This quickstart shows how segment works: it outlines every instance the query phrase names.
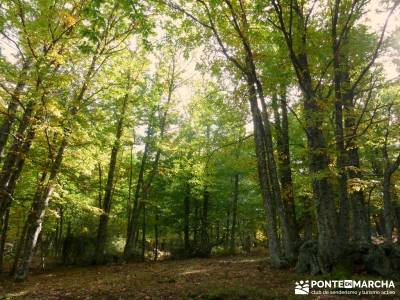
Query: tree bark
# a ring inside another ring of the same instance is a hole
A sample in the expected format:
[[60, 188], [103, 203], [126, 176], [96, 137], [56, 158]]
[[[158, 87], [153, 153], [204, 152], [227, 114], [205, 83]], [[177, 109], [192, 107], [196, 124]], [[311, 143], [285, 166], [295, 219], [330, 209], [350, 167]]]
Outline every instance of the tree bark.
[[10, 102], [7, 109], [7, 115], [5, 119], [0, 127], [0, 162], [3, 154], [4, 147], [6, 146], [10, 133], [11, 129], [16, 117], [16, 113], [19, 106], [20, 98], [21, 94], [25, 87], [26, 83], [26, 79], [25, 77], [30, 64], [27, 60], [22, 67], [21, 73], [15, 88], [12, 93], [11, 97]]
[[[133, 200], [133, 206], [132, 211], [130, 214], [130, 219], [128, 223], [127, 237], [124, 249], [124, 255], [125, 259], [130, 259], [133, 254], [134, 249], [133, 248], [136, 237], [137, 226], [140, 213], [141, 206], [139, 202], [141, 191], [143, 187], [144, 173], [146, 165], [149, 152], [149, 141], [146, 141], [141, 163], [137, 181], [135, 192]], [[147, 128], [147, 140], [150, 136], [151, 128]]]
[[129, 224], [130, 219], [132, 210], [131, 208], [132, 206], [132, 189], [133, 171], [133, 143], [132, 143], [130, 151], [130, 163], [129, 168], [128, 187], [128, 194], [126, 212], [127, 210], [127, 223]]
[[194, 221], [192, 222], [193, 226], [193, 247], [196, 248], [197, 248], [199, 241], [198, 236], [199, 218], [199, 201], [196, 199], [195, 198], [194, 205]]
[[[16, 183], [22, 170], [26, 156], [29, 151], [32, 141], [35, 135], [35, 130], [32, 126], [32, 115], [34, 112], [34, 104], [32, 100], [27, 106], [19, 125], [14, 141], [9, 150], [5, 159], [0, 175], [0, 231], [1, 233], [5, 219], [5, 215], [12, 201], [12, 197]], [[27, 129], [29, 133], [26, 133]]]
[[394, 162], [390, 162], [387, 154], [386, 145], [384, 150], [386, 154], [384, 155], [386, 160], [385, 164], [385, 168], [383, 176], [383, 191], [384, 213], [383, 211], [385, 226], [385, 239], [387, 243], [392, 243], [392, 236], [393, 228], [394, 224], [393, 219], [395, 211], [393, 210], [394, 206], [392, 202], [391, 187], [391, 178], [394, 172], [399, 168], [400, 164], [400, 153]]
[[[333, 187], [330, 179], [331, 175], [329, 169], [329, 160], [325, 135], [322, 129], [323, 122], [326, 112], [323, 104], [318, 95], [318, 83], [314, 88], [311, 70], [308, 60], [307, 29], [304, 11], [299, 6], [297, 1], [292, 1], [289, 6], [290, 14], [289, 26], [285, 18], [282, 8], [276, 0], [273, 0], [272, 3], [278, 19], [285, 42], [288, 48], [289, 56], [296, 73], [300, 87], [304, 96], [303, 107], [309, 154], [309, 164], [310, 176], [312, 176], [312, 185], [314, 202], [316, 206], [317, 216], [318, 238], [318, 255], [320, 270], [323, 273], [328, 273], [337, 255], [337, 236], [336, 225], [337, 227], [335, 200], [333, 197]], [[297, 25], [299, 45], [294, 46], [291, 32], [293, 24]]]
[[386, 241], [390, 243], [392, 242], [393, 222], [393, 208], [390, 189], [391, 189], [391, 178], [390, 174], [386, 171], [385, 173], [384, 171], [383, 184], [383, 197], [384, 207], [385, 233], [385, 237]]
[[231, 233], [230, 235], [231, 225], [230, 223], [231, 219], [231, 206], [230, 204], [227, 208], [226, 217], [226, 228], [224, 236], [224, 247], [226, 250], [229, 249], [230, 245], [230, 241]]
[[258, 107], [257, 100], [256, 90], [254, 86], [254, 82], [250, 80], [247, 81], [249, 97], [254, 129], [254, 137], [256, 149], [257, 165], [259, 179], [262, 197], [264, 204], [266, 213], [267, 231], [269, 253], [272, 265], [276, 267], [281, 267], [283, 262], [281, 256], [280, 241], [277, 232], [276, 204], [271, 191], [270, 180], [268, 174], [264, 140], [265, 134], [260, 111]]
[[96, 264], [100, 264], [104, 263], [104, 255], [105, 247], [107, 239], [107, 235], [109, 216], [111, 208], [112, 194], [114, 179], [117, 162], [117, 158], [120, 147], [120, 142], [123, 131], [125, 114], [128, 102], [128, 93], [124, 97], [119, 119], [117, 125], [115, 139], [114, 144], [112, 148], [109, 166], [107, 181], [105, 188], [105, 192], [103, 201], [102, 206], [103, 212], [100, 217], [98, 229], [97, 234], [97, 238], [95, 254], [95, 260]]
[[230, 252], [233, 253], [235, 252], [235, 241], [236, 235], [237, 215], [237, 210], [239, 194], [239, 174], [236, 173], [234, 176], [234, 188], [233, 195], [232, 216], [232, 222], [230, 234]]
[[145, 261], [146, 240], [146, 205], [147, 204], [143, 203], [143, 207], [142, 209], [143, 215], [142, 224], [142, 228], [141, 251], [141, 260], [144, 261]]
[[183, 230], [184, 232], [184, 248], [187, 255], [190, 251], [190, 187], [189, 183], [186, 183], [186, 189], [184, 199], [184, 226]]
[[312, 178], [312, 182], [314, 201], [317, 211], [318, 243], [318, 254], [322, 273], [328, 273], [333, 262], [338, 253], [335, 250], [337, 247], [336, 215], [335, 204], [333, 196], [333, 189], [330, 181], [329, 161], [327, 153], [327, 146], [322, 129], [322, 121], [318, 120], [320, 117], [319, 105], [314, 97], [307, 93], [305, 98], [304, 107], [306, 123], [306, 127], [308, 134], [309, 162], [309, 167]]
[[159, 211], [158, 207], [156, 207], [155, 216], [154, 234], [155, 238], [154, 256], [154, 261], [157, 261], [158, 259], [158, 254], [159, 236]]
[[394, 206], [392, 202], [391, 187], [391, 178], [393, 174], [400, 166], [400, 152], [397, 156], [393, 162], [389, 156], [388, 147], [388, 142], [390, 127], [390, 121], [392, 113], [392, 108], [395, 102], [391, 102], [388, 107], [387, 114], [387, 119], [384, 138], [384, 142], [382, 150], [383, 160], [383, 203], [384, 201], [383, 214], [384, 227], [385, 241], [388, 243], [393, 243], [392, 234], [394, 223], [393, 219], [394, 217]]
[[[368, 227], [369, 221], [367, 217], [364, 200], [364, 194], [362, 190], [349, 192], [348, 194], [347, 187], [348, 179], [352, 180], [360, 177], [359, 171], [360, 165], [358, 149], [355, 134], [356, 114], [354, 106], [354, 88], [350, 82], [349, 63], [344, 51], [345, 47], [349, 45], [348, 40], [348, 34], [350, 30], [349, 23], [339, 26], [340, 22], [340, 16], [344, 14], [340, 1], [336, 0], [333, 4], [331, 36], [332, 40], [332, 49], [334, 73], [334, 81], [336, 104], [335, 102], [337, 166], [338, 170], [340, 204], [339, 213], [339, 223], [338, 230], [340, 243], [344, 246], [348, 243], [349, 237], [349, 224], [350, 210], [352, 215], [352, 236], [351, 238], [353, 242], [360, 243], [370, 242], [370, 237]], [[340, 29], [340, 35], [338, 35], [338, 29]], [[344, 118], [344, 128], [343, 125], [343, 116]], [[345, 109], [343, 115], [343, 106]]]
[[7, 238], [7, 234], [9, 219], [10, 208], [8, 208], [8, 209], [5, 216], [4, 224], [0, 238], [0, 273], [4, 272], [3, 271], [3, 263], [4, 255], [5, 245]]
[[10, 271], [10, 275], [13, 276], [17, 273], [16, 272], [21, 254], [22, 249], [23, 251], [23, 246], [25, 238], [25, 236], [27, 231], [28, 223], [26, 220], [24, 223], [24, 226], [18, 241], [15, 253], [13, 264]]
[[347, 246], [349, 239], [349, 226], [350, 208], [349, 197], [347, 189], [347, 176], [345, 168], [346, 164], [346, 159], [343, 120], [343, 91], [342, 93], [343, 73], [341, 63], [341, 57], [337, 33], [337, 29], [339, 14], [339, 1], [335, 1], [333, 6], [332, 19], [331, 37], [333, 61], [333, 68], [334, 76], [333, 76], [335, 95], [335, 102], [334, 106], [335, 110], [335, 131], [336, 153], [337, 160], [336, 165], [338, 175], [339, 195], [338, 237], [339, 241], [339, 246], [343, 249]]
[[56, 237], [55, 249], [55, 253], [56, 257], [59, 257], [60, 253], [61, 255], [62, 245], [63, 228], [64, 222], [64, 211], [62, 206], [60, 206], [59, 209], [59, 216], [60, 214], [59, 223], [59, 227], [58, 234]]
[[41, 232], [44, 215], [53, 191], [56, 185], [56, 181], [57, 177], [68, 141], [68, 134], [65, 134], [58, 149], [57, 155], [51, 167], [51, 169], [48, 180], [46, 172], [43, 174], [42, 179], [39, 183], [35, 193], [31, 209], [28, 217], [26, 233], [21, 254], [15, 276], [16, 281], [22, 281], [26, 279], [37, 242], [37, 238]]
[[[357, 179], [361, 177], [360, 167], [361, 167], [359, 155], [359, 148], [356, 141], [356, 137], [353, 137], [356, 124], [355, 115], [354, 98], [353, 93], [349, 91], [344, 97], [345, 119], [345, 135], [350, 137], [344, 141], [346, 141], [345, 148], [347, 161], [346, 166], [348, 170], [348, 179]], [[367, 218], [367, 214], [364, 197], [364, 193], [361, 189], [360, 191], [354, 191], [350, 194], [350, 198], [352, 217], [352, 231], [353, 233], [352, 240], [359, 243], [362, 242], [370, 242], [370, 237], [368, 229], [369, 219]], [[348, 82], [349, 75], [347, 71], [346, 76]]]
[[[154, 178], [158, 171], [158, 166], [161, 155], [161, 149], [158, 148], [152, 166], [151, 170], [145, 183], [144, 180], [144, 173], [147, 160], [149, 153], [149, 141], [146, 141], [145, 148], [143, 155], [140, 169], [135, 193], [134, 200], [134, 204], [128, 225], [128, 229], [126, 241], [124, 249], [124, 255], [125, 259], [129, 259], [133, 253], [133, 249], [140, 211], [143, 206], [151, 187]], [[159, 118], [160, 134], [160, 139], [162, 140], [164, 136], [168, 112], [169, 110], [169, 105], [171, 101], [173, 92], [175, 88], [175, 64], [173, 61], [172, 68], [172, 74], [169, 82], [167, 99], [164, 111], [159, 111], [160, 119]], [[150, 123], [147, 132], [147, 139], [151, 138], [152, 129]], [[143, 201], [139, 202], [140, 193]]]
[[208, 186], [204, 187], [203, 196], [203, 202], [201, 219], [200, 236], [200, 240], [201, 244], [199, 246], [199, 252], [200, 256], [208, 257], [210, 255], [211, 251], [210, 241], [209, 230], [209, 224], [208, 215], [209, 209], [210, 193], [208, 190]]
[[[289, 127], [286, 94], [286, 88], [283, 88], [279, 96], [279, 105], [277, 102], [277, 94], [273, 95], [272, 100], [275, 122], [275, 128], [278, 156], [278, 167], [281, 186], [281, 194], [282, 200], [286, 213], [288, 225], [291, 233], [291, 239], [295, 242], [299, 239], [295, 209], [293, 184], [291, 166], [289, 143]], [[281, 111], [279, 114], [279, 107]]]

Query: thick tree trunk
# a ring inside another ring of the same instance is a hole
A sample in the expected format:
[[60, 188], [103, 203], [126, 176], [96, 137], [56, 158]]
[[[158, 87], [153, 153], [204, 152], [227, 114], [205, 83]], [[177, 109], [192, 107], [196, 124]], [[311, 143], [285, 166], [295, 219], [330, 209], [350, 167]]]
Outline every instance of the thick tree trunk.
[[264, 203], [266, 213], [267, 231], [269, 253], [272, 265], [276, 267], [281, 267], [283, 262], [281, 256], [280, 242], [277, 231], [276, 206], [275, 200], [272, 194], [271, 189], [270, 182], [268, 174], [266, 156], [266, 150], [264, 140], [265, 134], [260, 111], [258, 107], [257, 100], [256, 90], [254, 86], [254, 82], [248, 79], [247, 86], [248, 84], [249, 97], [254, 129], [254, 137], [256, 149], [257, 166], [262, 198]]
[[285, 210], [281, 195], [281, 189], [278, 176], [277, 166], [274, 154], [274, 147], [272, 137], [272, 130], [269, 118], [262, 85], [257, 76], [254, 64], [253, 62], [253, 77], [256, 88], [262, 107], [262, 118], [264, 126], [264, 140], [266, 151], [266, 156], [267, 166], [271, 189], [271, 193], [274, 200], [279, 218], [281, 229], [283, 233], [282, 236], [282, 242], [285, 255], [290, 262], [293, 262], [295, 258], [294, 236], [293, 235], [294, 229], [291, 229], [289, 225], [288, 217]]
[[[289, 142], [289, 127], [286, 94], [286, 89], [283, 89], [280, 94], [279, 105], [277, 102], [277, 95], [272, 96], [275, 122], [275, 128], [277, 145], [278, 155], [278, 167], [281, 185], [281, 195], [287, 218], [288, 225], [291, 233], [291, 238], [295, 243], [299, 238], [296, 217], [295, 211], [294, 194], [291, 165]], [[279, 107], [281, 112], [279, 114]]]
[[342, 108], [341, 99], [339, 98], [335, 104], [335, 111], [336, 135], [335, 133], [336, 141], [336, 146], [338, 177], [339, 199], [338, 233], [339, 245], [343, 250], [347, 246], [349, 239], [349, 224], [350, 210], [349, 199], [347, 189], [347, 176], [345, 168], [346, 163], [345, 160], [344, 142], [342, 112]]
[[[42, 179], [39, 183], [33, 199], [32, 207], [28, 217], [25, 230], [21, 240], [20, 248], [16, 256], [14, 267], [16, 281], [21, 281], [25, 279], [28, 273], [30, 265], [36, 246], [38, 237], [41, 232], [44, 215], [50, 199], [56, 185], [57, 176], [63, 160], [64, 152], [67, 146], [69, 137], [68, 128], [65, 132], [54, 160], [51, 164], [49, 177], [47, 180], [47, 172], [43, 173]], [[12, 195], [16, 182], [23, 167], [26, 156], [35, 135], [35, 130], [31, 123], [32, 123], [31, 117], [36, 109], [36, 104], [31, 100], [25, 110], [23, 118], [18, 129], [18, 133], [22, 134], [30, 127], [28, 131], [27, 136], [21, 148], [22, 157], [15, 161], [16, 169], [8, 184], [9, 194]], [[82, 100], [87, 87], [86, 81], [85, 81], [76, 100], [78, 101]], [[77, 111], [75, 107], [72, 111], [72, 115], [76, 115]], [[9, 165], [12, 161], [12, 158], [6, 161]], [[54, 156], [50, 152], [50, 162]], [[37, 88], [40, 84], [40, 78], [37, 82]], [[44, 101], [45, 94], [43, 94], [41, 100]], [[90, 73], [94, 68], [93, 61]]]
[[326, 273], [330, 271], [330, 267], [338, 253], [336, 252], [337, 246], [336, 215], [335, 204], [333, 196], [333, 189], [330, 180], [329, 161], [327, 153], [327, 147], [322, 130], [322, 122], [319, 109], [315, 99], [306, 97], [304, 105], [305, 117], [308, 136], [309, 160], [310, 165], [309, 167], [312, 179], [313, 194], [317, 212], [318, 242], [318, 254], [320, 262], [321, 272]]
[[318, 99], [319, 83], [314, 88], [313, 78], [309, 64], [307, 51], [309, 47], [307, 37], [307, 27], [305, 24], [307, 20], [297, 2], [290, 2], [289, 7], [291, 12], [290, 19], [290, 26], [295, 25], [297, 30], [299, 44], [294, 45], [292, 36], [286, 30], [288, 24], [286, 20], [281, 6], [274, 0], [272, 4], [276, 13], [287, 46], [289, 51], [289, 57], [295, 70], [299, 84], [304, 96], [303, 107], [308, 144], [309, 156], [309, 168], [312, 181], [313, 195], [317, 213], [318, 241], [318, 256], [320, 269], [322, 273], [330, 272], [330, 268], [337, 254], [337, 227], [335, 200], [333, 196], [333, 187], [330, 180], [329, 159], [327, 151], [327, 146], [324, 133], [322, 127], [326, 112], [322, 101]]
[[41, 232], [44, 215], [53, 191], [56, 185], [56, 180], [63, 158], [65, 149], [68, 143], [68, 134], [65, 134], [58, 149], [57, 155], [51, 167], [49, 178], [47, 180], [47, 174], [44, 174], [41, 181], [38, 185], [27, 221], [27, 228], [20, 260], [16, 271], [15, 278], [18, 282], [24, 280], [27, 276], [36, 245], [38, 236]]
[[126, 109], [128, 102], [128, 94], [126, 94], [123, 102], [116, 130], [116, 134], [114, 144], [112, 148], [109, 167], [107, 181], [105, 189], [104, 199], [102, 205], [103, 213], [100, 217], [97, 235], [97, 238], [95, 254], [95, 260], [96, 264], [100, 264], [104, 263], [104, 255], [105, 247], [107, 239], [107, 232], [108, 228], [109, 214], [111, 209], [112, 193], [115, 173], [117, 162], [117, 158], [120, 147], [120, 142], [123, 131], [124, 121]]
[[[0, 191], [0, 213], [3, 213], [4, 209], [6, 214], [10, 207], [13, 194], [19, 177], [22, 171], [25, 161], [25, 159], [29, 150], [35, 135], [35, 128], [30, 128], [26, 138], [19, 149], [20, 150], [19, 154], [22, 156], [16, 159], [14, 167], [10, 171], [11, 173], [6, 184], [3, 183], [1, 186], [3, 191]], [[7, 234], [6, 226], [7, 223], [6, 216], [0, 215], [0, 239]]]
[[[349, 28], [349, 24], [345, 24], [343, 28], [340, 19], [342, 5], [340, 1], [335, 1], [333, 6], [331, 35], [332, 39], [332, 49], [334, 73], [336, 124], [337, 165], [339, 176], [339, 193], [340, 199], [339, 222], [338, 230], [340, 242], [344, 247], [349, 239], [349, 216], [350, 210], [352, 215], [351, 221], [352, 234], [351, 238], [354, 243], [363, 243], [371, 241], [368, 229], [369, 223], [366, 212], [363, 191], [353, 191], [348, 194], [347, 187], [348, 178], [350, 180], [361, 177], [358, 170], [360, 167], [358, 148], [356, 141], [355, 133], [356, 114], [354, 106], [354, 88], [351, 84], [345, 47], [349, 45], [348, 36]], [[344, 120], [344, 129], [343, 126], [343, 105], [345, 109]], [[339, 29], [341, 32], [339, 36]]]
[[[348, 176], [349, 180], [361, 178], [360, 167], [359, 149], [356, 143], [356, 137], [352, 137], [356, 123], [352, 92], [344, 97], [345, 117], [345, 134], [350, 137], [346, 141], [345, 148], [347, 159], [346, 166], [348, 170]], [[349, 196], [351, 205], [352, 219], [352, 231], [353, 235], [351, 239], [355, 242], [362, 243], [370, 242], [370, 237], [368, 229], [370, 220], [367, 217], [367, 213], [365, 205], [364, 193], [361, 189], [360, 191], [353, 191]]]
[[[347, 188], [347, 176], [345, 168], [346, 164], [345, 142], [344, 138], [343, 115], [343, 79], [343, 66], [341, 66], [341, 58], [339, 43], [337, 33], [337, 29], [339, 14], [340, 1], [335, 1], [333, 5], [332, 18], [331, 37], [333, 61], [333, 78], [335, 94], [335, 102], [334, 106], [335, 110], [335, 131], [336, 153], [337, 160], [336, 165], [338, 175], [339, 201], [338, 232], [339, 246], [343, 249], [347, 246], [349, 239], [349, 228], [350, 206]], [[345, 36], [342, 41], [344, 43]]]
[[[260, 186], [262, 191], [264, 203], [268, 205], [269, 214], [274, 214], [266, 218], [273, 217], [275, 220], [276, 209], [279, 216], [281, 228], [283, 232], [282, 238], [286, 259], [293, 260], [295, 255], [294, 242], [288, 222], [286, 213], [281, 198], [281, 193], [276, 164], [274, 156], [274, 149], [272, 137], [272, 132], [265, 100], [263, 86], [258, 76], [251, 44], [245, 33], [250, 28], [245, 13], [241, 18], [241, 25], [239, 25], [235, 9], [229, 1], [225, 1], [231, 13], [234, 28], [240, 38], [245, 56], [245, 67], [241, 66], [236, 60], [235, 63], [242, 71], [247, 83], [249, 96], [254, 126], [255, 124], [256, 155], [259, 162], [259, 174]], [[273, 264], [280, 265], [278, 257], [280, 256], [279, 243], [279, 239], [276, 239], [272, 244], [275, 249], [270, 249], [274, 254]], [[258, 100], [260, 100], [262, 108], [262, 114], [258, 107]], [[263, 151], [257, 150], [257, 147], [264, 147]], [[259, 138], [256, 138], [256, 127], [259, 127], [257, 134]], [[269, 224], [273, 226], [272, 231], [274, 231], [277, 225]], [[265, 202], [274, 202], [273, 207], [269, 204]], [[267, 201], [267, 193], [271, 199]], [[270, 182], [261, 183], [266, 180]], [[265, 169], [260, 172], [260, 168]], [[229, 57], [224, 50], [225, 55]], [[274, 220], [273, 223], [278, 222]], [[257, 139], [259, 140], [258, 146]]]
[[[329, 158], [327, 152], [327, 146], [324, 133], [322, 129], [322, 125], [325, 112], [321, 109], [322, 105], [319, 102], [313, 89], [311, 75], [305, 71], [302, 80], [302, 88], [304, 95], [304, 103], [303, 107], [304, 111], [308, 143], [309, 157], [309, 168], [312, 179], [312, 183], [314, 202], [316, 206], [318, 235], [318, 255], [320, 268], [322, 273], [326, 273], [330, 271], [330, 267], [339, 253], [337, 251], [337, 231], [336, 229], [337, 223], [335, 201], [334, 201], [332, 184], [330, 179], [331, 175], [329, 168]], [[300, 55], [299, 60], [302, 67], [301, 70], [308, 70], [308, 63], [306, 55]]]
[[9, 150], [5, 159], [0, 175], [0, 233], [2, 230], [6, 213], [12, 201], [12, 197], [16, 183], [22, 170], [26, 156], [29, 151], [32, 141], [35, 135], [35, 130], [32, 126], [32, 119], [34, 111], [34, 103], [30, 102], [27, 106], [19, 125], [14, 141]]

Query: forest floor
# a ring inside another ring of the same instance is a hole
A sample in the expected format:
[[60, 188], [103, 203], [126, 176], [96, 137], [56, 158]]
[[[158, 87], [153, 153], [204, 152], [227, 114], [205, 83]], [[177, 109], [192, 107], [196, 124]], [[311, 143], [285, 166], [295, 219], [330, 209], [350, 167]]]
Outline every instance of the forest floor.
[[[6, 278], [0, 278], [0, 299], [327, 299], [351, 299], [347, 297], [318, 296], [294, 296], [294, 286], [296, 281], [310, 279], [310, 276], [297, 274], [290, 270], [281, 270], [271, 269], [265, 259], [260, 256], [236, 256], [234, 257], [217, 257], [206, 259], [168, 260], [158, 262], [138, 263], [93, 267], [58, 267], [53, 270], [42, 272], [34, 272], [25, 283], [16, 283]], [[371, 298], [356, 298], [359, 299], [379, 299], [375, 296]]]

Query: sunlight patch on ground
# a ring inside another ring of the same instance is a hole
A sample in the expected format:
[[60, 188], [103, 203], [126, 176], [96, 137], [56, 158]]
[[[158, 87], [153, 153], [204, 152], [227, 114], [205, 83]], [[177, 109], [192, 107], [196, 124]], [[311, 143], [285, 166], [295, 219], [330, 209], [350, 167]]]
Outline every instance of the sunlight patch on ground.
[[252, 258], [254, 259], [249, 259], [233, 260], [220, 260], [217, 262], [222, 263], [231, 263], [235, 264], [236, 262], [236, 264], [241, 263], [251, 263], [263, 261], [265, 259], [256, 258]]
[[28, 295], [29, 290], [22, 290], [22, 291], [6, 294], [6, 298], [4, 299], [13, 298], [16, 297], [14, 298], [25, 296], [27, 293]]
[[191, 270], [185, 271], [180, 273], [180, 275], [187, 275], [194, 274], [203, 273], [207, 272], [207, 269], [199, 269], [195, 270]]

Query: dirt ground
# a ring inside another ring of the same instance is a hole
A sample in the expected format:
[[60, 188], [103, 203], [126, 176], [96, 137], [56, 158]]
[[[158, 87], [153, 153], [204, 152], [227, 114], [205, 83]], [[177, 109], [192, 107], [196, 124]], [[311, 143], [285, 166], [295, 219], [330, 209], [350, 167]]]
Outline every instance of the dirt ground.
[[[309, 276], [294, 273], [292, 270], [281, 270], [271, 269], [263, 257], [255, 256], [237, 256], [235, 257], [220, 257], [205, 259], [173, 260], [154, 263], [136, 263], [120, 265], [81, 268], [75, 267], [61, 267], [41, 273], [33, 273], [25, 283], [16, 283], [4, 277], [0, 279], [0, 299], [350, 299], [346, 297], [330, 297], [294, 296], [294, 283], [299, 280], [310, 279]], [[375, 296], [371, 298], [357, 298], [360, 299], [380, 299]]]

